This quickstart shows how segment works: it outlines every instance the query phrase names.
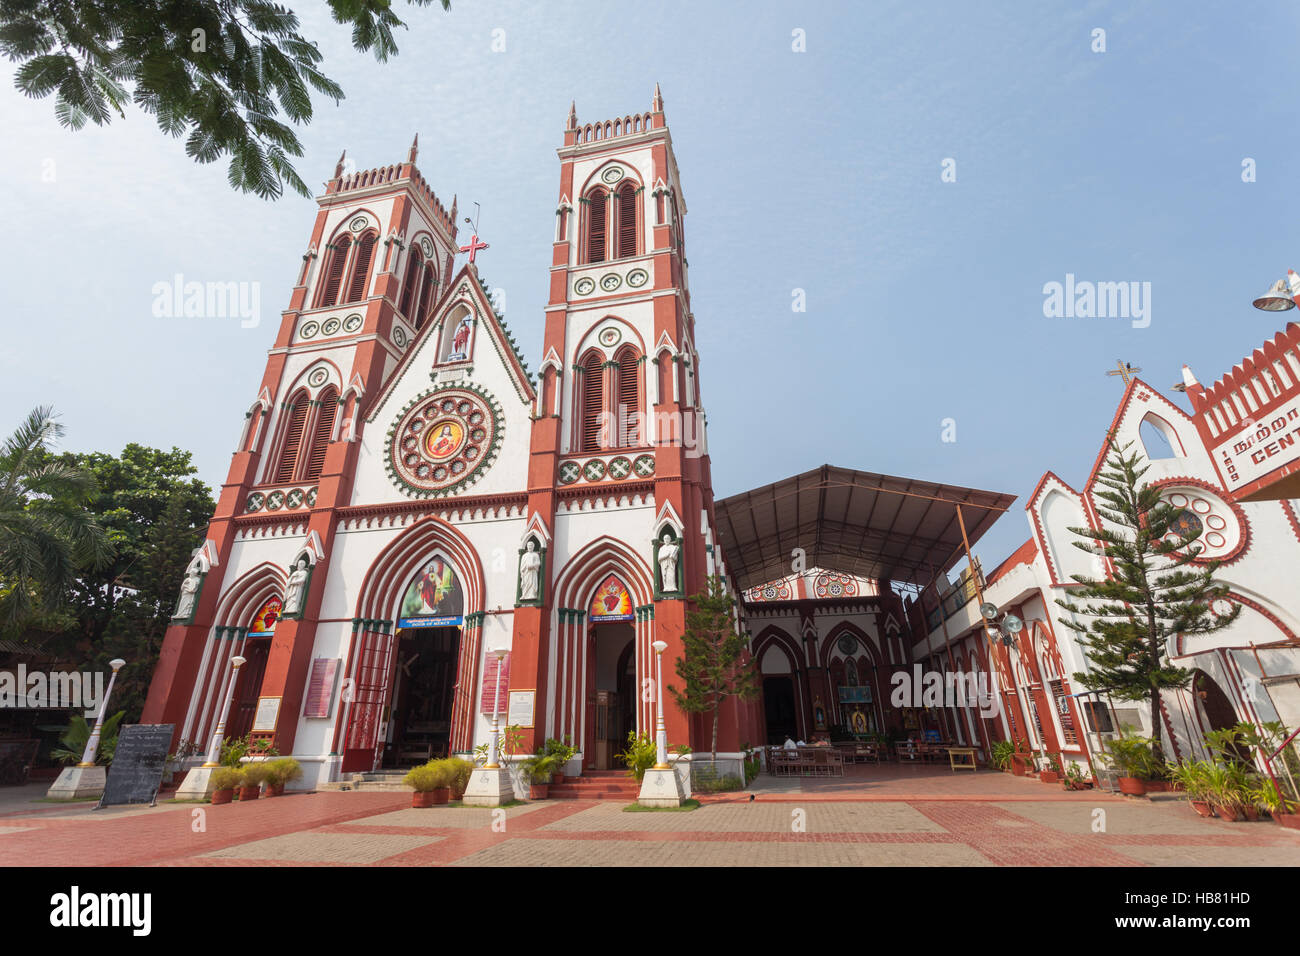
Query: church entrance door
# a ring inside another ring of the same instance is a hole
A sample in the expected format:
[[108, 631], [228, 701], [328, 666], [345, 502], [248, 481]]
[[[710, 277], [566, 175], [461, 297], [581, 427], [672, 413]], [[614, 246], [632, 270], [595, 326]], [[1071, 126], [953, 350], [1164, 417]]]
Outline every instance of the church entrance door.
[[629, 733], [635, 730], [635, 705], [636, 701], [634, 627], [630, 622], [597, 624], [593, 627], [588, 662], [588, 746], [584, 755], [585, 768], [600, 770], [621, 769], [623, 765], [617, 755], [626, 749]]
[[399, 630], [390, 695], [390, 717], [381, 763], [384, 768], [401, 769], [424, 763], [436, 757], [446, 757], [449, 751], [453, 700], [456, 683], [460, 641], [460, 628], [455, 626], [404, 628]]

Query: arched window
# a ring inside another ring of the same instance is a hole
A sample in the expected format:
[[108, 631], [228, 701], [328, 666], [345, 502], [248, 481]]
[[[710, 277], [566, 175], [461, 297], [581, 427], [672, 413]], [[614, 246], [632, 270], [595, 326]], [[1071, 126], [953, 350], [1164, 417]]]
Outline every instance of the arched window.
[[420, 293], [418, 307], [413, 318], [413, 322], [417, 331], [427, 319], [432, 305], [437, 284], [437, 273], [433, 262], [429, 261], [425, 265], [423, 272], [423, 280]]
[[618, 220], [617, 241], [617, 258], [627, 258], [637, 255], [638, 222], [637, 209], [637, 188], [630, 180], [624, 182], [617, 191], [617, 216]]
[[587, 198], [586, 263], [600, 263], [607, 260], [607, 192], [602, 188], [596, 188], [590, 192]]
[[273, 480], [279, 482], [293, 481], [302, 441], [308, 406], [308, 396], [305, 390], [300, 390], [290, 401], [284, 412], [287, 417], [287, 424], [276, 469]]
[[582, 368], [579, 378], [580, 397], [579, 432], [579, 452], [598, 451], [602, 446], [604, 416], [603, 357], [598, 351], [592, 350], [580, 364]]
[[635, 349], [629, 345], [620, 350], [616, 357], [617, 365], [617, 420], [619, 424], [619, 433], [615, 443], [621, 447], [637, 446], [641, 444], [641, 414], [642, 408], [641, 395], [639, 357]]
[[370, 273], [370, 268], [377, 239], [377, 233], [368, 230], [358, 241], [349, 284], [347, 303], [360, 302], [364, 297], [367, 290]]
[[350, 236], [345, 235], [334, 243], [322, 275], [322, 281], [316, 307], [322, 308], [336, 305], [347, 261], [352, 244]]
[[324, 390], [318, 400], [318, 411], [307, 456], [305, 480], [314, 480], [319, 478], [322, 472], [323, 464], [337, 412], [338, 402], [338, 392], [331, 386]]
[[422, 271], [423, 256], [418, 246], [414, 246], [408, 258], [400, 299], [399, 310], [408, 320], [411, 316], [411, 308], [416, 292], [417, 285]]

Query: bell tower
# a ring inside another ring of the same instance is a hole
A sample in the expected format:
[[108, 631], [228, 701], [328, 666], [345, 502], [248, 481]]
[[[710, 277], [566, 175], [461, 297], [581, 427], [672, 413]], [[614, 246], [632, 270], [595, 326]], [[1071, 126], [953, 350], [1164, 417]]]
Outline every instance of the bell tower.
[[[545, 523], [566, 546], [568, 558], [611, 537], [645, 564], [653, 592], [638, 609], [637, 677], [653, 675], [652, 641], [666, 640], [665, 681], [669, 683], [685, 625], [686, 597], [705, 589], [709, 575], [722, 571], [713, 543], [713, 497], [684, 241], [685, 204], [662, 96], [656, 84], [649, 110], [599, 122], [581, 123], [572, 104], [558, 153], [561, 171], [538, 397], [533, 416], [528, 505], [531, 521]], [[546, 605], [516, 610], [512, 686], [546, 688], [556, 668], [551, 629], [577, 626], [581, 637], [595, 640], [578, 593], [554, 594], [558, 562], [548, 562]], [[675, 744], [689, 741], [687, 717], [666, 705], [668, 737]], [[664, 582], [660, 550], [665, 534], [673, 551], [663, 554], [676, 581]], [[653, 733], [646, 720], [654, 708], [646, 704], [637, 714], [638, 728]], [[605, 513], [596, 528], [581, 523], [594, 509]], [[565, 631], [554, 640], [582, 643]]]

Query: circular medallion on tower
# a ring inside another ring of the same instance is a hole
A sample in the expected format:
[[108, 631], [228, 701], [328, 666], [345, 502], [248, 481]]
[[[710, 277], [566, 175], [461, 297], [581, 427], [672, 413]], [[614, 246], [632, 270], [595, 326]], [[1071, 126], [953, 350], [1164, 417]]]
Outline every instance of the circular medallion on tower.
[[611, 273], [601, 277], [600, 284], [604, 291], [611, 292], [617, 289], [622, 284], [622, 278], [617, 274]]
[[598, 335], [598, 339], [601, 344], [607, 348], [615, 345], [621, 340], [621, 334], [618, 328], [611, 327], [602, 330]]
[[346, 318], [343, 323], [344, 330], [348, 332], [354, 332], [361, 328], [363, 321], [362, 316], [354, 313]]
[[649, 277], [647, 272], [642, 269], [635, 269], [628, 273], [627, 280], [628, 285], [634, 288], [638, 288], [646, 283]]
[[322, 367], [317, 367], [308, 375], [308, 383], [312, 388], [317, 388], [325, 384], [329, 377], [328, 369]]
[[394, 327], [391, 334], [392, 341], [397, 348], [401, 349], [405, 348], [407, 341], [407, 337], [406, 330], [399, 325]]
[[313, 337], [320, 331], [320, 327], [318, 323], [314, 321], [309, 321], [301, 326], [299, 334], [301, 339], [309, 339]]
[[595, 281], [590, 277], [582, 277], [577, 280], [574, 285], [574, 290], [577, 295], [588, 295], [595, 290]]
[[341, 321], [337, 317], [333, 317], [326, 320], [322, 326], [322, 333], [326, 335], [332, 335], [338, 332], [341, 327]]
[[431, 242], [428, 237], [422, 237], [420, 241], [420, 245], [423, 253], [426, 259], [430, 258], [433, 253], [433, 247]]
[[618, 166], [610, 166], [603, 171], [601, 175], [601, 179], [608, 184], [618, 183], [624, 176], [624, 172], [622, 168]]
[[390, 430], [388, 470], [395, 483], [413, 497], [429, 497], [449, 494], [471, 483], [483, 474], [495, 459], [502, 435], [502, 413], [495, 400], [472, 385], [447, 386], [424, 393], [408, 405]]
[[359, 232], [364, 229], [365, 229], [368, 224], [368, 220], [366, 216], [362, 215], [352, 219], [349, 224], [349, 229], [354, 232]]

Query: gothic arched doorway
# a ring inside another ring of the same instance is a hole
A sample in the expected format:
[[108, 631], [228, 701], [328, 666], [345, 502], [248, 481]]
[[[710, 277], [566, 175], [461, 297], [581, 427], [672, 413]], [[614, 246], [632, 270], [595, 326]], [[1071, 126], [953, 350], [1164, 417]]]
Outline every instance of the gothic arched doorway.
[[[1205, 671], [1198, 669], [1194, 672], [1192, 687], [1194, 696], [1209, 731], [1230, 731], [1239, 721], [1236, 711], [1227, 695], [1216, 681]], [[1250, 760], [1249, 749], [1237, 734], [1225, 752], [1235, 762], [1245, 764]]]
[[635, 711], [636, 653], [633, 603], [628, 589], [619, 577], [610, 574], [596, 590], [588, 610], [589, 631], [587, 677], [587, 706], [591, 745], [584, 757], [589, 769], [606, 770], [620, 766], [616, 756], [626, 748], [629, 733], [636, 731]]
[[281, 611], [281, 599], [277, 594], [266, 600], [257, 612], [247, 631], [241, 653], [246, 662], [241, 666], [232, 702], [225, 737], [232, 739], [240, 739], [250, 733], [255, 717], [263, 679], [270, 651], [270, 646]]

